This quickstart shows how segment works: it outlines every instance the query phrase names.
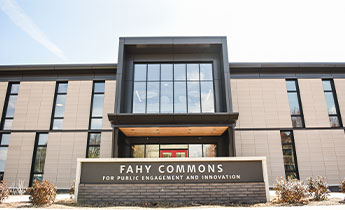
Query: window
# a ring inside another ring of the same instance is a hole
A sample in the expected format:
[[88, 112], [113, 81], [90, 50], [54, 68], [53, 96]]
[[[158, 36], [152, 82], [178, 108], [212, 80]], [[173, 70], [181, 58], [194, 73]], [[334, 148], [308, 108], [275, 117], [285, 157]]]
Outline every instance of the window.
[[45, 164], [46, 154], [48, 139], [48, 133], [37, 133], [36, 136], [35, 146], [34, 149], [32, 163], [31, 172], [31, 176], [29, 186], [32, 186], [33, 181], [36, 180], [41, 181], [43, 180], [44, 168]]
[[104, 102], [104, 93], [105, 83], [103, 82], [94, 82], [93, 85], [92, 106], [91, 104], [90, 124], [89, 126], [91, 130], [100, 130], [102, 127], [103, 106]]
[[0, 134], [0, 181], [3, 180], [4, 176], [4, 172], [6, 163], [8, 148], [9, 143], [10, 139], [10, 133], [2, 133], [4, 134]]
[[57, 82], [56, 87], [56, 89], [54, 103], [51, 128], [53, 130], [61, 130], [63, 126], [64, 113], [65, 109], [65, 105], [67, 92], [68, 84], [67, 82]]
[[[131, 151], [132, 157], [137, 158], [149, 158], [170, 157], [181, 157], [186, 154], [187, 155], [182, 157], [217, 157], [217, 144], [135, 144], [131, 146]], [[161, 151], [168, 151], [164, 153]]]
[[329, 79], [324, 79], [326, 80], [322, 80], [323, 84], [324, 93], [326, 102], [327, 105], [329, 118], [331, 127], [342, 127], [342, 123], [340, 115], [338, 103], [333, 80]]
[[214, 97], [213, 70], [211, 63], [191, 63], [187, 64], [181, 63], [176, 64], [134, 64], [134, 75], [132, 111], [134, 113], [200, 113], [215, 112]]
[[302, 110], [300, 97], [298, 83], [296, 79], [288, 79], [290, 80], [286, 80], [286, 86], [287, 90], [291, 116], [292, 124], [294, 128], [301, 128], [305, 126], [304, 123], [303, 112]]
[[9, 83], [5, 103], [4, 110], [1, 122], [1, 128], [4, 130], [11, 130], [14, 117], [15, 109], [18, 96], [19, 88], [20, 83]]
[[286, 179], [299, 179], [299, 176], [297, 164], [297, 156], [296, 156], [294, 140], [292, 131], [282, 131], [280, 132], [281, 138], [282, 148], [284, 165], [285, 171]]
[[101, 133], [89, 133], [87, 146], [86, 157], [89, 158], [99, 158], [100, 156], [100, 147], [101, 137]]

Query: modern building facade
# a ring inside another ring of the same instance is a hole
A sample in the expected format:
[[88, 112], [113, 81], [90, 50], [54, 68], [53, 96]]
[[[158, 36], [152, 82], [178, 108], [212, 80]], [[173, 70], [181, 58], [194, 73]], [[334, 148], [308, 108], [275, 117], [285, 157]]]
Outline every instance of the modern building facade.
[[229, 63], [228, 58], [226, 37], [169, 37], [133, 38], [120, 38], [118, 64], [33, 65], [0, 66], [0, 168], [1, 178], [11, 184], [23, 179], [28, 186], [34, 179], [46, 179], [56, 184], [59, 189], [66, 189], [70, 187], [76, 175], [76, 158], [116, 158], [129, 157], [144, 158], [266, 156], [267, 160], [269, 182], [272, 187], [276, 178], [283, 176], [304, 179], [310, 176], [325, 175], [330, 185], [337, 185], [345, 176], [345, 138], [343, 121], [345, 116], [345, 64], [339, 63]]

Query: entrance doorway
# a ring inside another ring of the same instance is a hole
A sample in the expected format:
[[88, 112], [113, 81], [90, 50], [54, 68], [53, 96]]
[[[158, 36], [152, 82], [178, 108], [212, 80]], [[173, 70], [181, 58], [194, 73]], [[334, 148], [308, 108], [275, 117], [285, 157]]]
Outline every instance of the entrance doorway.
[[188, 150], [160, 150], [160, 157], [163, 158], [173, 158], [177, 157], [180, 158], [184, 157], [188, 157]]

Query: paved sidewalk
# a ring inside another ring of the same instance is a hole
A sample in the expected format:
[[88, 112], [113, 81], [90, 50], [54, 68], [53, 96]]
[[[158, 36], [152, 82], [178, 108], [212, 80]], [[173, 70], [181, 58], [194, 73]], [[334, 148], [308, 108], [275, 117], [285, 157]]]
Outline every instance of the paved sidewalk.
[[[276, 209], [281, 210], [290, 210], [294, 209], [299, 210], [345, 210], [345, 205], [341, 205], [317, 206], [311, 205], [309, 206], [296, 206], [290, 207], [292, 206], [282, 207], [273, 206], [267, 207], [231, 207], [209, 206], [194, 206], [190, 207], [172, 208], [154, 208], [132, 207], [121, 207], [109, 208], [111, 207], [105, 208], [76, 208], [75, 207], [72, 209], [94, 209], [101, 210], [118, 209], [122, 210], [127, 209], [132, 209], [139, 210], [137, 209], [152, 210], [157, 210], [162, 209], [175, 210], [173, 209], [182, 210], [204, 210], [208, 209], [213, 210], [217, 209], [222, 210], [250, 210], [254, 209], [263, 210], [272, 210]], [[15, 196], [11, 196], [2, 203], [26, 202], [30, 201], [28, 195], [23, 195], [21, 196], [17, 195]], [[329, 198], [343, 199], [345, 195], [341, 193], [330, 193]], [[70, 198], [70, 194], [57, 194], [57, 200], [64, 200]], [[21, 208], [19, 209], [37, 210], [46, 209], [48, 208]], [[270, 190], [270, 198], [275, 197], [275, 192]], [[16, 209], [14, 208], [0, 208], [3, 209]], [[64, 209], [69, 209], [67, 205]], [[52, 207], [48, 209], [53, 209]]]

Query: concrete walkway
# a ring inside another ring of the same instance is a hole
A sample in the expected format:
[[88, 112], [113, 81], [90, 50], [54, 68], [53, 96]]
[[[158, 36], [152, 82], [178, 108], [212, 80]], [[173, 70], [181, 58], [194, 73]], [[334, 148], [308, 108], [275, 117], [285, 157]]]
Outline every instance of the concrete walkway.
[[[171, 208], [154, 208], [132, 207], [127, 207], [105, 208], [79, 208], [82, 209], [95, 209], [99, 210], [120, 209], [122, 210], [127, 209], [133, 209], [156, 210], [163, 209], [174, 210], [174, 209], [181, 210], [204, 210], [208, 209], [215, 210], [213, 209], [226, 210], [238, 210], [236, 209], [243, 210], [255, 209], [262, 210], [271, 210], [275, 209], [282, 210], [289, 210], [293, 209], [302, 210], [345, 210], [345, 205], [332, 205], [326, 206], [309, 206], [279, 207], [275, 206], [269, 207], [229, 207], [207, 206], [195, 206], [191, 207]], [[29, 196], [27, 195], [18, 196], [20, 195], [14, 195], [16, 196], [11, 196], [2, 203], [25, 202], [29, 202]], [[345, 194], [341, 193], [330, 193], [329, 199], [330, 198], [344, 199]], [[70, 198], [70, 194], [57, 194], [57, 200], [64, 200]], [[47, 208], [19, 208], [22, 209], [26, 209], [33, 210], [31, 209], [39, 210]], [[270, 190], [270, 196], [275, 198], [275, 192]], [[4, 209], [15, 209], [13, 208], [1, 208]], [[68, 207], [64, 208], [68, 210]], [[51, 209], [53, 208], [48, 208]]]

